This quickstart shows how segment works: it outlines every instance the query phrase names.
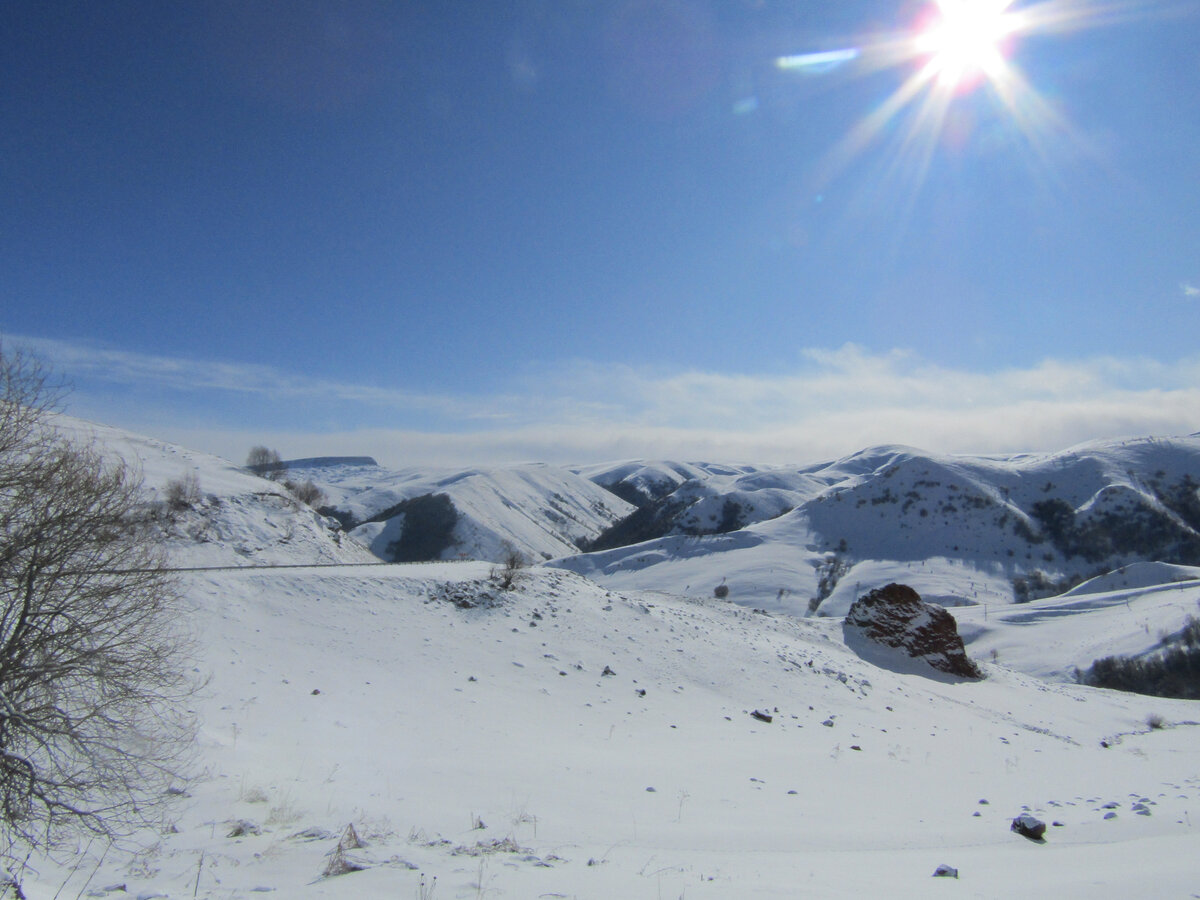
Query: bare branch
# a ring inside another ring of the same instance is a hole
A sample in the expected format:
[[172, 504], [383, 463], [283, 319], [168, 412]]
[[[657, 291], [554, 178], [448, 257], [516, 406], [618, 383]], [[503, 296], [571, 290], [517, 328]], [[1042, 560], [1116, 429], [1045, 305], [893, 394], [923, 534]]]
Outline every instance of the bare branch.
[[74, 832], [89, 831], [114, 839], [156, 819], [190, 751], [194, 731], [187, 705], [197, 685], [180, 671], [188, 643], [177, 631], [176, 588], [161, 551], [153, 540], [138, 473], [122, 462], [109, 461], [93, 446], [70, 440], [55, 429], [50, 415], [57, 398], [48, 388], [45, 373], [29, 356], [6, 354], [0, 346], [0, 629], [0, 814], [11, 842], [44, 851]]

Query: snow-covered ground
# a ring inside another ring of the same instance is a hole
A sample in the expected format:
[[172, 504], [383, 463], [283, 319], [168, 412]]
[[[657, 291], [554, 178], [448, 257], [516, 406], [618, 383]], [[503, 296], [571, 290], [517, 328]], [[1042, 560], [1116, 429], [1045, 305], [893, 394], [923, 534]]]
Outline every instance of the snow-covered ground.
[[[199, 778], [153, 848], [133, 859], [106, 858], [90, 887], [124, 884], [129, 895], [248, 897], [259, 888], [287, 897], [420, 898], [422, 881], [440, 897], [731, 897], [854, 896], [926, 897], [934, 890], [988, 898], [1020, 893], [1072, 897], [1183, 896], [1197, 889], [1196, 851], [1200, 849], [1200, 747], [1196, 704], [1047, 683], [985, 661], [986, 681], [954, 684], [875, 668], [847, 651], [833, 622], [768, 616], [715, 600], [689, 601], [659, 595], [611, 593], [569, 572], [532, 569], [513, 592], [490, 588], [485, 563], [310, 570], [244, 570], [189, 574], [185, 583], [210, 683], [203, 699]], [[365, 870], [322, 879], [342, 831], [352, 823], [367, 846], [350, 854]], [[1052, 826], [1045, 846], [1010, 833], [1009, 820], [1027, 808]], [[30, 895], [51, 897], [66, 873], [47, 868]], [[930, 880], [940, 862], [961, 870], [957, 885]], [[73, 894], [95, 865], [88, 861], [67, 887]], [[455, 596], [494, 604], [459, 609]], [[1150, 730], [1150, 714], [1162, 715], [1168, 727]], [[769, 725], [749, 715], [757, 709], [771, 712]]]
[[[1073, 897], [1200, 896], [1200, 710], [1195, 703], [1108, 692], [1053, 680], [1097, 648], [1144, 649], [1200, 604], [1200, 582], [1171, 582], [1192, 570], [1134, 571], [1048, 601], [953, 609], [987, 679], [961, 683], [878, 668], [846, 648], [837, 618], [802, 619], [712, 598], [725, 570], [721, 554], [695, 551], [708, 542], [743, 540], [735, 552], [759, 554], [763, 580], [782, 562], [754, 544], [757, 526], [731, 535], [654, 544], [657, 570], [677, 573], [657, 590], [617, 588], [560, 568], [531, 567], [508, 592], [496, 586], [490, 562], [214, 569], [181, 573], [198, 672], [210, 680], [196, 703], [201, 725], [195, 773], [175, 813], [135, 856], [86, 845], [59, 864], [40, 860], [24, 877], [28, 897], [315, 898], [651, 898], [1029, 896]], [[274, 489], [220, 461], [144, 440], [106, 434], [123, 453], [138, 455], [151, 487], [191, 465], [203, 487], [221, 498], [222, 547], [262, 545], [251, 557], [297, 566], [319, 555], [362, 551], [322, 526], [288, 541]], [[175, 535], [171, 552], [178, 567], [245, 562], [246, 556]], [[1027, 809], [1050, 826], [1042, 845], [1010, 832], [1010, 820]], [[364, 844], [340, 856], [361, 870], [323, 877], [349, 824]], [[960, 870], [958, 880], [931, 877], [943, 862]]]
[[1200, 569], [1158, 564], [1142, 564], [1086, 582], [1066, 594], [1014, 606], [988, 607], [959, 607], [952, 610], [970, 652], [981, 658], [997, 660], [1018, 670], [1051, 680], [1074, 680], [1075, 669], [1086, 669], [1098, 658], [1109, 656], [1143, 656], [1162, 647], [1164, 641], [1178, 635], [1190, 617], [1200, 618]]

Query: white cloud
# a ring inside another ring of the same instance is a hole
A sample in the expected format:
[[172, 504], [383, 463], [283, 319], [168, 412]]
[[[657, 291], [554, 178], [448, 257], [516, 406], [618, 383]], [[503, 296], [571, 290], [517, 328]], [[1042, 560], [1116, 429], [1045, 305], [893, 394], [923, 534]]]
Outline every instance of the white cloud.
[[191, 393], [210, 391], [255, 396], [270, 402], [305, 401], [327, 401], [385, 408], [414, 410], [435, 409], [468, 418], [476, 416], [487, 417], [484, 411], [462, 405], [454, 397], [327, 380], [284, 371], [272, 366], [215, 360], [199, 360], [138, 353], [99, 347], [90, 344], [49, 339], [21, 337], [10, 339], [11, 344], [27, 347], [49, 362], [55, 370], [77, 379], [93, 379], [114, 384], [151, 386], [158, 390]]
[[[1186, 434], [1200, 429], [1200, 357], [1170, 362], [1142, 359], [1046, 360], [1035, 366], [983, 372], [940, 366], [903, 351], [873, 353], [859, 346], [805, 350], [793, 372], [767, 375], [665, 370], [588, 362], [540, 366], [470, 394], [430, 394], [331, 381], [260, 366], [148, 356], [48, 341], [21, 341], [43, 353], [60, 372], [158, 391], [160, 403], [122, 406], [109, 395], [78, 393], [70, 411], [241, 460], [250, 445], [266, 442], [290, 457], [331, 454], [371, 454], [387, 464], [467, 464], [529, 460], [565, 463], [639, 457], [733, 460], [773, 463], [818, 461], [881, 443], [903, 443], [934, 451], [998, 453], [1061, 448], [1090, 439], [1142, 434]], [[207, 415], [204, 426], [180, 412], [204, 397], [252, 396], [274, 419]], [[313, 407], [322, 404], [338, 409], [335, 422], [314, 421]]]
[[1185, 282], [1180, 284], [1181, 290], [1184, 296], [1190, 298], [1195, 298], [1200, 297], [1200, 288], [1190, 283]]

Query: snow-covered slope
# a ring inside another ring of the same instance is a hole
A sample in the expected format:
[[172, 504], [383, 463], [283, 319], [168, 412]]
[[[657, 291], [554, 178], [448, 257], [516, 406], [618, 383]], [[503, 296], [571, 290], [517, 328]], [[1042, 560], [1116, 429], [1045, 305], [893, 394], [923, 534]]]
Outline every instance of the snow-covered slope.
[[388, 515], [404, 499], [443, 495], [452, 503], [456, 518], [439, 557], [445, 559], [466, 558], [499, 561], [510, 546], [532, 560], [544, 560], [577, 552], [579, 546], [633, 510], [632, 506], [596, 484], [566, 469], [540, 464], [475, 469], [434, 471], [411, 469], [391, 470], [376, 466], [338, 464], [329, 466], [309, 466], [302, 470], [325, 490], [330, 505], [359, 525], [351, 532], [383, 559], [393, 558], [388, 547], [401, 537], [408, 524], [404, 514]]
[[[197, 566], [287, 564], [337, 564], [379, 562], [364, 545], [342, 533], [336, 523], [297, 501], [283, 485], [250, 473], [220, 458], [129, 432], [64, 416], [57, 419], [58, 426], [79, 441], [92, 442], [105, 452], [121, 458], [142, 474], [148, 501], [161, 509], [161, 533], [176, 564]], [[200, 498], [188, 508], [173, 510], [166, 509], [167, 484], [193, 476]]]
[[1092, 580], [1063, 595], [1013, 606], [991, 607], [960, 607], [952, 610], [970, 652], [981, 658], [999, 661], [1015, 669], [1047, 679], [1074, 681], [1076, 669], [1085, 670], [1098, 658], [1109, 656], [1141, 657], [1154, 652], [1179, 633], [1191, 617], [1200, 618], [1200, 569], [1144, 564]]
[[817, 602], [823, 615], [842, 615], [860, 591], [895, 580], [910, 584], [924, 596], [949, 605], [1003, 602], [1055, 594], [1088, 577], [1143, 560], [1200, 565], [1200, 439], [1187, 438], [1095, 442], [1058, 453], [1001, 458], [940, 456], [902, 447], [877, 447], [834, 462], [801, 468], [758, 470], [686, 482], [656, 500], [654, 526], [663, 537], [561, 560], [558, 564], [617, 587], [708, 593], [724, 581], [734, 601], [801, 615]]
[[[1187, 896], [1194, 888], [1197, 838], [1190, 815], [1200, 796], [1195, 704], [1040, 683], [995, 664], [979, 684], [950, 684], [876, 668], [845, 649], [832, 622], [771, 617], [726, 603], [609, 592], [568, 572], [533, 569], [511, 593], [488, 585], [488, 564], [445, 563], [420, 566], [195, 573], [186, 583], [210, 687], [203, 702], [199, 780], [149, 850], [133, 858], [86, 851], [73, 878], [65, 867], [42, 866], [27, 886], [31, 897], [50, 898], [65, 878], [72, 897], [90, 874], [93, 887], [125, 885], [98, 896], [249, 898], [261, 890], [290, 898], [499, 897], [761, 897], [928, 896], [939, 863], [959, 868], [960, 884], [941, 888], [976, 896], [1126, 897], [1140, 895], [1151, 877], [1157, 896]], [[321, 879], [349, 823], [366, 844], [347, 855], [362, 871]], [[1047, 846], [1036, 846], [1009, 832], [1009, 821], [1026, 808], [1052, 825]], [[1144, 724], [1153, 712], [1169, 726], [1153, 732]]]
[[[1152, 583], [1193, 574], [1186, 570], [1131, 571], [1054, 601], [953, 610], [986, 679], [955, 683], [879, 668], [847, 649], [837, 620], [778, 616], [699, 595], [613, 590], [561, 569], [531, 567], [509, 592], [496, 586], [489, 563], [444, 563], [422, 565], [212, 569], [181, 574], [197, 650], [192, 665], [210, 680], [197, 702], [201, 728], [195, 771], [177, 810], [135, 855], [88, 845], [59, 861], [37, 860], [23, 874], [27, 896], [178, 897], [236, 900], [262, 895], [367, 900], [497, 897], [687, 898], [1032, 895], [1075, 898], [1194, 895], [1200, 820], [1200, 750], [1197, 705], [1041, 681], [1022, 671], [1054, 672], [1090, 645], [1112, 647], [1197, 607], [1200, 589], [1194, 582]], [[713, 578], [720, 555], [756, 561], [764, 580], [789, 546], [765, 528], [808, 528], [795, 513], [727, 535], [656, 541], [645, 569]], [[97, 429], [111, 448], [140, 455], [151, 484], [190, 470], [223, 499], [237, 496], [251, 484], [225, 462]], [[246, 546], [271, 529], [274, 507], [247, 501], [226, 524], [228, 546]], [[177, 566], [230, 557], [181, 533], [173, 538]], [[1045, 846], [1010, 832], [1011, 818], [1027, 810], [1049, 825]], [[957, 883], [930, 879], [943, 862], [959, 870]], [[364, 846], [336, 850], [351, 823]], [[303, 562], [300, 542], [283, 543], [289, 564]], [[347, 874], [322, 877], [339, 857]]]

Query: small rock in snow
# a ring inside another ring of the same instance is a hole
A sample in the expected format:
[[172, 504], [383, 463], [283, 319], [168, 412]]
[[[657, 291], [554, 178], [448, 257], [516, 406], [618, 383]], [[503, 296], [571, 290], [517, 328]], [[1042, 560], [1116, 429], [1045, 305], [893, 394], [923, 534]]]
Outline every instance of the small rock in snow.
[[1043, 841], [1046, 828], [1045, 823], [1028, 813], [1023, 813], [1012, 820], [1010, 830], [1034, 841]]
[[958, 870], [951, 866], [944, 864], [939, 864], [935, 870], [932, 877], [948, 877], [957, 879], [959, 876]]

